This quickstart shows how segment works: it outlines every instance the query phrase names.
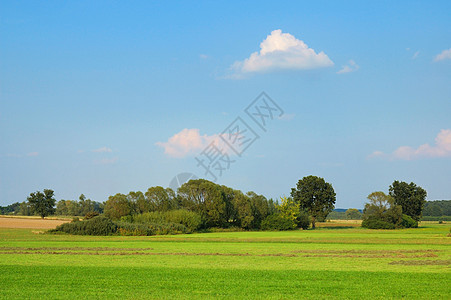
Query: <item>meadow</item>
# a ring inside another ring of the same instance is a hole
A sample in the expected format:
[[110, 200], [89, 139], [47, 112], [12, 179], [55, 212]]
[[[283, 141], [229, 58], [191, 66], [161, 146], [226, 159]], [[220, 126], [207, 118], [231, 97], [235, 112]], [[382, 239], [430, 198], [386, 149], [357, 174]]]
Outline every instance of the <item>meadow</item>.
[[110, 236], [104, 237], [41, 234], [42, 230], [18, 228], [0, 228], [0, 297], [5, 299], [44, 298], [58, 299], [77, 298], [125, 298], [129, 299], [160, 298], [248, 298], [359, 299], [366, 298], [447, 299], [451, 298], [451, 248], [450, 225], [424, 222], [419, 228], [396, 230], [367, 230], [342, 221], [322, 223], [317, 230], [277, 232], [219, 232], [182, 235], [139, 237]]

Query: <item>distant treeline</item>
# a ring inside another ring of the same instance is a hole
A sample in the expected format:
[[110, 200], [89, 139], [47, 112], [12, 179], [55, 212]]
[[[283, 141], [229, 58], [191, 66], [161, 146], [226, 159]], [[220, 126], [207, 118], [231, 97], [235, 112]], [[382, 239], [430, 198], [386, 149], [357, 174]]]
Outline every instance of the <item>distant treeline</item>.
[[[93, 212], [103, 213], [104, 207], [104, 203], [93, 201], [87, 198], [82, 194], [81, 194], [78, 201], [76, 200], [61, 200], [57, 202], [56, 206], [55, 215], [62, 216], [84, 216], [88, 213]], [[21, 203], [17, 202], [7, 206], [0, 206], [0, 215], [22, 215], [27, 216], [38, 215], [37, 213], [33, 212], [28, 202], [25, 201]]]
[[450, 216], [451, 216], [451, 200], [436, 200], [434, 201], [430, 201], [426, 202], [423, 212], [423, 216], [433, 217]]

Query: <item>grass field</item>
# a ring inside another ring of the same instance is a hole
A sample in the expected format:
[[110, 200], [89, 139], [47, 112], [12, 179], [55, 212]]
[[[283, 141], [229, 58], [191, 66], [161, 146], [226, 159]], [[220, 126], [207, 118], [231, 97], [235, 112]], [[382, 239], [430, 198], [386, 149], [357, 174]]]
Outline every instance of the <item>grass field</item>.
[[333, 223], [323, 223], [318, 230], [282, 232], [222, 232], [185, 235], [142, 237], [99, 237], [39, 234], [36, 229], [0, 228], [0, 297], [5, 299], [44, 298], [57, 299], [80, 298], [125, 298], [132, 299], [155, 298], [309, 298], [313, 299], [346, 298], [357, 299], [374, 298], [451, 299], [451, 237], [447, 236], [449, 232], [449, 224], [423, 223], [419, 229], [391, 230], [382, 231], [362, 229], [351, 223]]

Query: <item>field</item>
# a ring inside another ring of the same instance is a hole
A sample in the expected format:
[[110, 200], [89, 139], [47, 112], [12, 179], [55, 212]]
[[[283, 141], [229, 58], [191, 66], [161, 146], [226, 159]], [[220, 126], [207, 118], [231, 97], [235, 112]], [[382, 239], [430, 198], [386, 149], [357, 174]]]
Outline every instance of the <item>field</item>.
[[385, 298], [428, 299], [451, 299], [451, 258], [449, 224], [424, 223], [417, 229], [379, 231], [359, 228], [355, 222], [327, 222], [316, 230], [283, 232], [224, 232], [166, 236], [140, 237], [98, 237], [40, 234], [40, 229], [0, 228], [0, 297], [5, 299], [44, 298], [58, 299], [77, 298], [124, 298], [133, 299], [156, 298], [299, 298], [324, 299], [337, 298], [344, 299]]

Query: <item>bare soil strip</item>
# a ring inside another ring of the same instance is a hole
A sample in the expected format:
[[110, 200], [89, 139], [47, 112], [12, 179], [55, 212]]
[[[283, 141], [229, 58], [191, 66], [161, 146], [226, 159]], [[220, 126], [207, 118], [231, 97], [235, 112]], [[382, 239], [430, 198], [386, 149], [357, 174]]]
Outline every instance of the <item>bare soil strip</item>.
[[18, 228], [41, 229], [52, 229], [64, 223], [71, 222], [68, 220], [61, 220], [39, 219], [28, 218], [4, 217], [0, 217], [0, 228]]

